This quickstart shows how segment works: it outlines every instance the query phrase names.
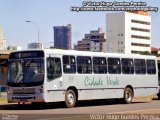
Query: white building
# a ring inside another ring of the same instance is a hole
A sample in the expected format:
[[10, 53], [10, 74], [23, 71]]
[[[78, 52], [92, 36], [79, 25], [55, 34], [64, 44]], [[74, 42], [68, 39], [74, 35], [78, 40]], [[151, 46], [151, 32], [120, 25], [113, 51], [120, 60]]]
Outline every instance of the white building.
[[21, 50], [22, 50], [22, 47], [20, 46], [12, 46], [11, 49], [16, 51]]
[[28, 45], [28, 49], [42, 49], [43, 47], [44, 46], [40, 43], [34, 42], [33, 43], [29, 43]]
[[129, 53], [138, 54], [145, 51], [151, 51], [151, 17], [147, 15], [149, 14], [147, 12], [139, 11], [136, 11], [134, 12], [113, 13], [108, 13], [106, 17], [107, 27], [106, 31], [107, 37], [107, 52], [124, 53]]
[[6, 48], [6, 39], [4, 37], [3, 29], [4, 28], [0, 27], [0, 50], [5, 50]]

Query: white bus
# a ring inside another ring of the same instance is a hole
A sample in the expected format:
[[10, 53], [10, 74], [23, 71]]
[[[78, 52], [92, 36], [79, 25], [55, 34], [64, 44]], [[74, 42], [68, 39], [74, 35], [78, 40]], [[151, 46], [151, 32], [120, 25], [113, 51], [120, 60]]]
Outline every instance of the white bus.
[[114, 53], [92, 52], [77, 51], [71, 50], [47, 49], [42, 50], [37, 50], [19, 51], [11, 53], [9, 57], [9, 62], [8, 91], [8, 102], [10, 103], [15, 102], [19, 103], [24, 102], [30, 102], [34, 103], [41, 102], [53, 102], [64, 101], [67, 107], [74, 107], [79, 100], [107, 99], [116, 98], [121, 98], [127, 103], [131, 103], [133, 98], [134, 97], [154, 95], [158, 93], [158, 71], [156, 57], [152, 56], [132, 55], [118, 54]]

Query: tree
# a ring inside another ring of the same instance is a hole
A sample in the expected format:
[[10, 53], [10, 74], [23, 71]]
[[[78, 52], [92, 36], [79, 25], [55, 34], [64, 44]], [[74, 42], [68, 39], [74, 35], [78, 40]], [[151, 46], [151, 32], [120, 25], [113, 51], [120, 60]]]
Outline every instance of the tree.
[[141, 55], [154, 55], [148, 51], [143, 51], [145, 52], [141, 52]]
[[12, 48], [13, 47], [9, 46], [8, 45], [7, 50], [12, 50]]

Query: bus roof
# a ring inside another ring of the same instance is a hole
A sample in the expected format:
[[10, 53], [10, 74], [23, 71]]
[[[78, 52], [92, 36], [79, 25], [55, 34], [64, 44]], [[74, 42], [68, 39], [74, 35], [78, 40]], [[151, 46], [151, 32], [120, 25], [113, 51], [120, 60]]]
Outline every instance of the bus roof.
[[83, 56], [90, 56], [105, 57], [107, 56], [112, 57], [127, 58], [142, 58], [147, 59], [145, 58], [150, 59], [156, 59], [156, 56], [145, 55], [133, 54], [129, 54], [113, 53], [99, 52], [83, 51], [70, 50], [56, 49], [37, 49], [33, 50], [34, 49], [30, 50], [26, 50], [11, 52], [14, 53], [20, 52], [31, 51], [44, 51], [44, 53], [49, 55], [50, 54], [64, 55], [68, 55]]
[[139, 58], [145, 58], [156, 59], [156, 56], [143, 55], [135, 54], [127, 54], [113, 53], [99, 52], [84, 51], [69, 50], [55, 49], [44, 49], [45, 54], [52, 54], [67, 55], [72, 55], [79, 56], [77, 55], [86, 56], [90, 56], [105, 57], [107, 56], [112, 57], [118, 57], [122, 58], [124, 57]]

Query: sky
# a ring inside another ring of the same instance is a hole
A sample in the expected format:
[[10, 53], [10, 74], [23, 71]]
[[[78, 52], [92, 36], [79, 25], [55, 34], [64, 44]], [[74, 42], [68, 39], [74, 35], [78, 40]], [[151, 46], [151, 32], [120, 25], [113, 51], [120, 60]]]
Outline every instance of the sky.
[[[106, 17], [107, 11], [102, 11], [94, 12], [96, 11], [79, 12], [75, 12], [71, 11], [71, 7], [78, 6], [76, 7], [82, 6], [83, 1], [85, 0], [0, 0], [0, 26], [2, 26], [4, 31], [4, 35], [7, 41], [7, 46], [22, 46], [23, 50], [27, 48], [27, 44], [33, 42], [37, 42], [38, 40], [37, 28], [34, 24], [26, 22], [25, 23], [26, 20], [33, 21], [38, 25], [39, 29], [39, 39], [42, 44], [46, 47], [50, 46], [49, 45], [48, 43], [53, 42], [54, 37], [53, 30], [53, 26], [60, 26], [70, 24], [72, 25], [72, 40], [73, 44], [76, 44], [78, 40], [82, 40], [84, 36], [84, 34], [88, 33], [92, 30], [97, 30], [99, 26], [100, 27], [103, 27], [102, 28], [105, 33], [106, 29]], [[149, 12], [150, 17], [151, 15], [152, 22], [151, 24], [152, 46], [160, 48], [160, 9], [159, 10], [158, 12]], [[138, 1], [136, 2], [142, 1], [147, 3], [147, 6], [158, 7], [160, 8], [160, 2], [160, 0], [117, 0], [117, 2], [124, 1], [128, 2], [133, 1]], [[113, 2], [116, 0], [103, 0], [106, 2]], [[103, 1], [101, 0], [93, 0], [97, 2]]]

